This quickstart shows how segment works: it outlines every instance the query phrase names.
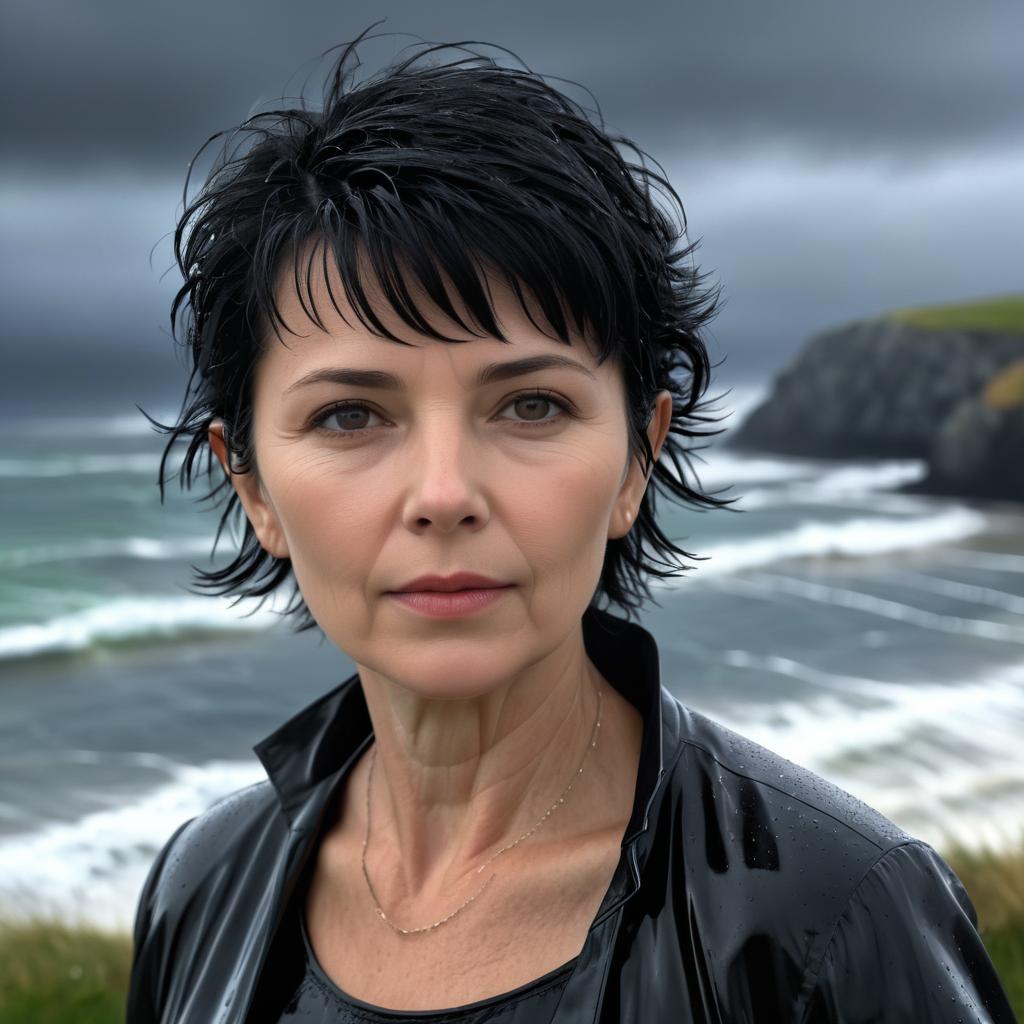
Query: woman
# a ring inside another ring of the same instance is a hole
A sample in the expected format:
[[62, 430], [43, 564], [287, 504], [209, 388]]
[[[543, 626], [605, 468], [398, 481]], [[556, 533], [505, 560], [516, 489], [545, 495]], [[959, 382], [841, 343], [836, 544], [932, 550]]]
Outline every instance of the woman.
[[[683, 230], [653, 201], [656, 188], [679, 203], [665, 179], [626, 159], [586, 113], [536, 76], [477, 58], [420, 63], [432, 48], [357, 86], [346, 69], [354, 48], [342, 52], [320, 111], [281, 111], [245, 123], [254, 145], [217, 165], [179, 223], [175, 248], [185, 280], [171, 316], [187, 301], [194, 377], [168, 444], [190, 442], [180, 478], [189, 486], [203, 445], [223, 469], [228, 515], [244, 511], [245, 537], [235, 560], [201, 581], [218, 592], [264, 598], [290, 581], [300, 628], [320, 627], [359, 670], [255, 747], [269, 777], [180, 827], [156, 860], [138, 903], [129, 1022], [360, 1021], [646, 1022], [1011, 1021], [1009, 1007], [977, 933], [975, 912], [962, 885], [934, 850], [833, 786], [681, 705], [661, 684], [655, 640], [628, 617], [648, 593], [646, 579], [679, 570], [665, 556], [687, 555], [658, 529], [654, 493], [710, 508], [728, 503], [689, 488], [686, 440], [697, 437], [709, 369], [701, 333], [717, 302], [678, 245]], [[598, 608], [601, 599], [626, 611], [626, 619]]]

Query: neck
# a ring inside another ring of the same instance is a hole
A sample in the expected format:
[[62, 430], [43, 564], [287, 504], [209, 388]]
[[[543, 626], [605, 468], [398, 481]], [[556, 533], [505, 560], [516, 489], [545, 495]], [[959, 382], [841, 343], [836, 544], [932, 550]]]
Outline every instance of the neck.
[[500, 849], [533, 827], [576, 777], [572, 791], [541, 826], [547, 839], [555, 837], [580, 816], [581, 765], [592, 766], [597, 750], [590, 749], [598, 703], [599, 674], [586, 655], [580, 630], [545, 657], [505, 684], [468, 699], [429, 699], [361, 666], [359, 672], [375, 734], [375, 763], [369, 800], [371, 821], [370, 848], [375, 863], [384, 865], [383, 876], [396, 899], [449, 893], [461, 883], [469, 886], [483, 884], [475, 870]]

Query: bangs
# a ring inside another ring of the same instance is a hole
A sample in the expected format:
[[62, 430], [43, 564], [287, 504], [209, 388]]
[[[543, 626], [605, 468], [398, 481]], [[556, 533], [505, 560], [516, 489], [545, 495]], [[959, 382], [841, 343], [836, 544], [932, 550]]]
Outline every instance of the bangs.
[[[628, 293], [629, 274], [618, 278], [598, 255], [592, 241], [564, 210], [550, 211], [542, 224], [523, 216], [521, 193], [515, 210], [472, 209], [469, 203], [453, 204], [450, 186], [445, 187], [445, 209], [422, 187], [414, 199], [382, 184], [341, 199], [321, 198], [314, 213], [294, 218], [288, 232], [268, 233], [259, 238], [253, 259], [252, 290], [247, 300], [256, 316], [259, 336], [291, 330], [281, 311], [279, 289], [289, 282], [305, 315], [321, 330], [327, 329], [315, 295], [325, 292], [334, 311], [351, 327], [346, 305], [367, 331], [400, 344], [409, 343], [389, 329], [379, 314], [382, 300], [403, 324], [418, 335], [453, 344], [465, 341], [439, 331], [434, 314], [437, 310], [468, 334], [507, 341], [496, 314], [491, 282], [504, 282], [532, 325], [543, 334], [571, 346], [573, 333], [592, 342], [599, 365], [618, 351], [616, 341], [628, 327], [616, 322], [618, 310], [631, 309], [635, 300]], [[339, 280], [344, 300], [336, 293]]]

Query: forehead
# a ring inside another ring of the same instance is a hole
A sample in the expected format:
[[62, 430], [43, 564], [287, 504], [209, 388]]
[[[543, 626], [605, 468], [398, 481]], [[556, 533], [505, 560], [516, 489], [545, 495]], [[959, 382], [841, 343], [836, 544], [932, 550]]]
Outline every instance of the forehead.
[[[437, 271], [459, 324], [437, 305], [420, 282], [405, 268], [399, 267], [390, 289], [402, 293], [412, 324], [393, 305], [365, 256], [360, 258], [357, 284], [365, 297], [364, 304], [350, 301], [341, 273], [327, 247], [309, 242], [297, 256], [283, 259], [274, 287], [274, 302], [282, 323], [266, 320], [261, 331], [262, 351], [259, 372], [262, 376], [294, 376], [314, 366], [337, 362], [340, 356], [360, 357], [363, 363], [421, 367], [427, 360], [469, 369], [497, 360], [556, 353], [586, 365], [597, 378], [614, 372], [610, 360], [599, 366], [594, 343], [566, 317], [569, 345], [562, 341], [548, 323], [535, 299], [520, 288], [529, 313], [507, 281], [501, 275], [481, 269], [481, 279], [494, 317], [507, 343], [476, 324], [463, 298], [441, 267]], [[448, 340], [438, 340], [418, 326], [420, 322]], [[381, 335], [378, 325], [400, 341]]]

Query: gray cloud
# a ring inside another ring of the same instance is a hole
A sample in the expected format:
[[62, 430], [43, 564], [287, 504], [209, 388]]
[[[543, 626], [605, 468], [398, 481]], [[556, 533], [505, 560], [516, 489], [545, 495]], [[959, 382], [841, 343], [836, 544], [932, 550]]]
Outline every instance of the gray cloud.
[[[708, 340], [713, 361], [726, 357], [719, 380], [764, 378], [795, 352], [811, 331], [890, 308], [1020, 290], [1019, 238], [1024, 234], [1024, 126], [1019, 48], [1024, 32], [1024, 5], [933, 0], [925, 7], [868, 0], [840, 5], [780, 0], [686, 6], [675, 0], [612, 4], [599, 0], [520, 0], [516, 5], [450, 0], [443, 5], [311, 0], [299, 5], [259, 0], [154, 5], [21, 0], [7, 6], [0, 80], [7, 98], [0, 177], [0, 303], [5, 311], [0, 346], [9, 350], [0, 384], [0, 403], [91, 403], [98, 396], [171, 396], [185, 378], [181, 356], [171, 344], [167, 314], [176, 279], [167, 236], [178, 214], [186, 163], [207, 137], [304, 86], [314, 98], [327, 65], [318, 55], [388, 15], [378, 32], [413, 33], [429, 41], [479, 40], [510, 47], [537, 71], [574, 80], [593, 91], [611, 129], [628, 134], [664, 165], [689, 214], [691, 238], [703, 238], [697, 261], [723, 284], [726, 305]], [[371, 39], [360, 52], [369, 72], [387, 63], [412, 36]], [[563, 86], [575, 99], [591, 102], [581, 87]]]
[[[88, 162], [179, 169], [207, 137], [283, 94], [295, 95], [308, 74], [315, 96], [322, 51], [353, 36], [384, 15], [388, 19], [377, 32], [412, 33], [428, 40], [475, 39], [510, 47], [538, 71], [572, 79], [593, 90], [609, 122], [655, 152], [665, 145], [684, 145], [703, 151], [730, 150], [770, 140], [818, 155], [871, 152], [926, 154], [1005, 145], [1023, 138], [1020, 44], [1024, 34], [1024, 6], [1016, 2], [964, 4], [958, 0], [933, 0], [926, 6], [867, 0], [839, 5], [794, 0], [688, 5], [672, 0], [625, 3], [602, 0], [520, 0], [514, 5], [455, 0], [426, 6], [413, 0], [284, 3], [265, 0], [150, 5], [114, 0], [99, 5], [60, 0], [38, 5], [25, 0], [8, 6], [0, 81], [10, 101], [5, 112], [5, 153], [9, 163], [43, 162], [72, 171]], [[413, 38], [400, 36], [368, 42], [363, 55], [369, 70], [384, 63]]]

